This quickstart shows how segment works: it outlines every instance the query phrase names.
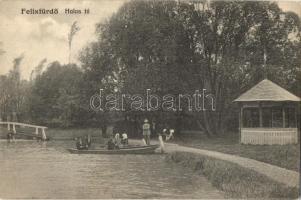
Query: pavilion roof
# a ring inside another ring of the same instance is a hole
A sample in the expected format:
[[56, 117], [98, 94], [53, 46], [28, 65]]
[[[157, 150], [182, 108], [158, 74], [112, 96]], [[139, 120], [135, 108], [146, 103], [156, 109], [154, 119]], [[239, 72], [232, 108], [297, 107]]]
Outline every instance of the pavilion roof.
[[301, 100], [301, 99], [283, 88], [278, 85], [267, 79], [264, 79], [256, 85], [251, 88], [236, 99], [233, 101], [237, 102], [264, 101], [294, 101], [296, 102]]

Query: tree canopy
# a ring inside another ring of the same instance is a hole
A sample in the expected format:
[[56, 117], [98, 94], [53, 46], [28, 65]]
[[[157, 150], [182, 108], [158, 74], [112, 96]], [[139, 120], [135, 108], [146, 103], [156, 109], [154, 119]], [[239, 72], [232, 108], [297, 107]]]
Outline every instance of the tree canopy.
[[[91, 76], [101, 78], [97, 82], [103, 82], [106, 75], [113, 80], [118, 91], [125, 93], [141, 93], [148, 88], [160, 95], [187, 93], [204, 87], [215, 96], [217, 112], [192, 113], [202, 129], [206, 130], [209, 135], [220, 132], [233, 114], [233, 107], [232, 100], [244, 91], [265, 77], [280, 84], [291, 91], [297, 91], [298, 75], [300, 71], [300, 19], [295, 13], [282, 11], [275, 2], [223, 2], [215, 1], [210, 3], [206, 2], [145, 1], [131, 1], [123, 5], [117, 13], [104, 23], [97, 24], [96, 32], [99, 40], [89, 46], [90, 54], [82, 57], [88, 72], [94, 72]], [[176, 113], [177, 117], [184, 113]], [[86, 58], [91, 61], [87, 64]]]

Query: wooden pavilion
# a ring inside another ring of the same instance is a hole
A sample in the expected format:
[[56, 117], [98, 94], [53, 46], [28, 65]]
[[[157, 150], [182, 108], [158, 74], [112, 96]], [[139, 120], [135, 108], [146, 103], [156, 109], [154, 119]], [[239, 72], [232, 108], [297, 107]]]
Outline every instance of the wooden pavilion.
[[240, 142], [244, 144], [291, 144], [298, 143], [298, 134], [299, 130], [298, 125], [298, 111], [300, 98], [296, 96], [269, 80], [265, 79], [256, 85], [233, 101], [239, 103], [240, 107], [239, 120]]

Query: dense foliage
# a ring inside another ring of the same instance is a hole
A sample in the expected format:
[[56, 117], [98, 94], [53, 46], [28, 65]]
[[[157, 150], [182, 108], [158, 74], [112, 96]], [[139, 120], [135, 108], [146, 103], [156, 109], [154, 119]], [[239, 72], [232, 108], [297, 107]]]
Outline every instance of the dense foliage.
[[[237, 120], [235, 113], [235, 105], [231, 102], [239, 95], [264, 78], [268, 78], [294, 93], [300, 96], [301, 50], [300, 19], [295, 13], [282, 11], [275, 2], [228, 2], [214, 1], [209, 3], [196, 1], [187, 2], [165, 1], [131, 1], [126, 3], [106, 22], [97, 24], [96, 29], [97, 41], [89, 44], [80, 54], [81, 67], [70, 65], [63, 66], [56, 62], [49, 65], [45, 71], [41, 71], [29, 82], [20, 85], [21, 80], [15, 75], [17, 71], [16, 67], [8, 76], [2, 76], [0, 80], [0, 90], [8, 90], [4, 87], [7, 81], [12, 81], [15, 88], [5, 92], [1, 100], [1, 116], [9, 115], [13, 111], [25, 116], [23, 120], [29, 120], [39, 123], [65, 127], [76, 126], [101, 126], [104, 130], [108, 123], [114, 119], [124, 117], [133, 123], [132, 127], [139, 127], [140, 120], [146, 117], [157, 121], [159, 126], [164, 126], [168, 123], [179, 131], [186, 122], [194, 122], [189, 124], [203, 130], [210, 136], [220, 133], [227, 128], [235, 128]], [[118, 114], [91, 111], [89, 104], [89, 100], [92, 95], [98, 92], [100, 88], [109, 93], [144, 94], [147, 88], [158, 95], [192, 93], [197, 90], [204, 88], [215, 96], [216, 111], [190, 112], [186, 110], [174, 112], [147, 112], [127, 110]], [[22, 91], [16, 96], [13, 91], [29, 90], [27, 97], [21, 98]], [[25, 102], [24, 111], [20, 110], [22, 98]], [[15, 67], [21, 63], [16, 60]], [[6, 102], [14, 102], [11, 106]], [[14, 101], [8, 99], [15, 97]], [[41, 65], [36, 68], [41, 69]]]
[[[207, 111], [194, 113], [180, 112], [167, 114], [175, 122], [172, 126], [181, 125], [183, 118], [190, 114], [189, 119], [193, 118], [201, 129], [205, 130], [210, 135], [219, 133], [226, 128], [226, 124], [235, 124], [236, 119], [233, 119], [233, 99], [265, 77], [296, 93], [300, 93], [298, 89], [300, 69], [300, 19], [296, 14], [289, 12], [282, 12], [276, 3], [266, 2], [231, 2], [193, 3], [169, 1], [133, 1], [126, 4], [113, 16], [108, 21], [97, 26], [98, 41], [91, 45], [93, 57], [100, 56], [102, 61], [96, 65], [90, 65], [94, 78], [102, 75], [105, 67], [114, 72], [118, 90], [122, 93], [138, 93], [143, 94], [147, 88], [159, 95], [170, 94], [192, 93], [197, 89], [205, 88], [216, 97], [216, 112]], [[142, 115], [162, 121], [167, 120], [166, 114], [158, 113], [137, 113], [129, 110], [126, 114], [135, 119]]]

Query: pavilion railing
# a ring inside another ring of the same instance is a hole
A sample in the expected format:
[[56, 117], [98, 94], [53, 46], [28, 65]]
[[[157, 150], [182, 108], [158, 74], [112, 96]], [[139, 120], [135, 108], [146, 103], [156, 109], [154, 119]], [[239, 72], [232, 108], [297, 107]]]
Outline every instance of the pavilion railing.
[[246, 144], [278, 144], [282, 145], [287, 144], [297, 144], [298, 142], [298, 128], [242, 128], [241, 131], [241, 143]]

